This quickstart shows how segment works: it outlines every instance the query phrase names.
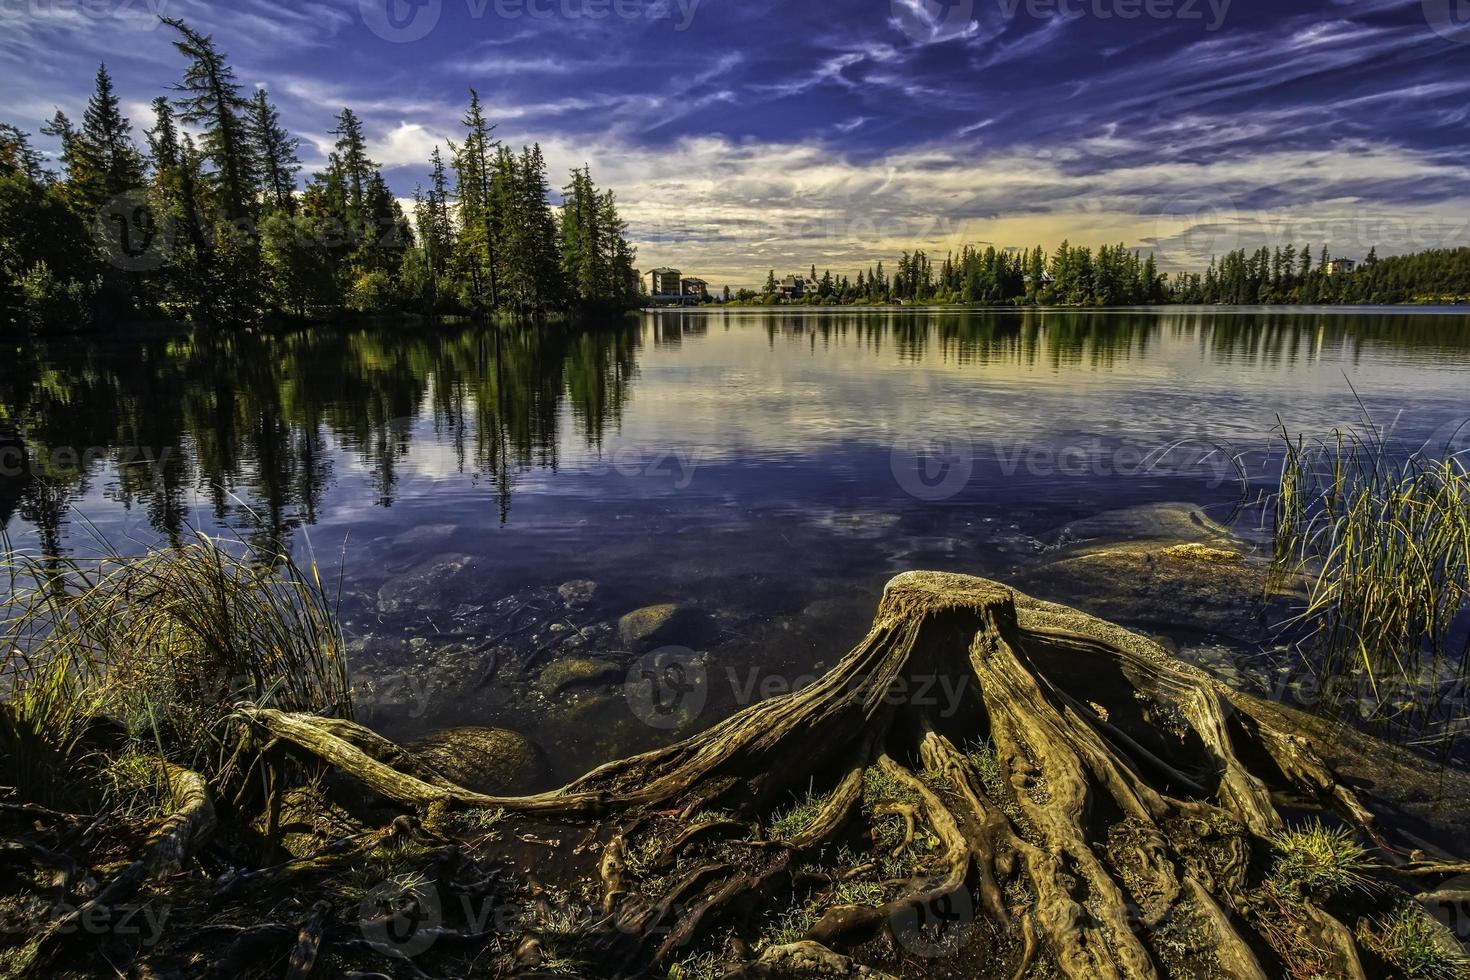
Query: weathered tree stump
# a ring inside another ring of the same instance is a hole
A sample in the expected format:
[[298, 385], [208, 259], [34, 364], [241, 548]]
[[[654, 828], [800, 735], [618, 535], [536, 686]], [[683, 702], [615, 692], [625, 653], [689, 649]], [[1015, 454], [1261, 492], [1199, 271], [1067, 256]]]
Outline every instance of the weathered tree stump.
[[[1375, 845], [1382, 860], [1410, 875], [1415, 867], [1378, 826], [1372, 812], [1324, 761], [1311, 729], [1293, 724], [1293, 713], [1231, 690], [1142, 637], [1081, 613], [1024, 596], [994, 582], [951, 574], [908, 573], [889, 583], [870, 633], [836, 668], [805, 690], [751, 706], [686, 742], [601, 767], [561, 790], [523, 799], [470, 793], [411, 763], [393, 745], [346, 723], [245, 707], [241, 716], [262, 733], [329, 762], [391, 800], [435, 816], [455, 808], [502, 808], [515, 820], [595, 825], [585, 875], [602, 883], [603, 917], [588, 932], [605, 952], [598, 969], [624, 977], [667, 965], [697, 948], [714, 948], [736, 975], [884, 975], [894, 968], [894, 925], [924, 920], [934, 908], [960, 908], [995, 936], [1011, 936], [1008, 972], [1019, 978], [1044, 957], [1062, 975], [1080, 980], [1188, 975], [1195, 969], [1169, 938], [1185, 928], [1217, 974], [1258, 979], [1281, 973], [1281, 941], [1249, 901], [1253, 858], [1284, 824], [1281, 800], [1332, 815]], [[1316, 908], [1311, 939], [1342, 976], [1362, 971], [1354, 933], [1324, 908]], [[766, 916], [824, 895], [799, 941], [750, 947]], [[806, 793], [808, 805], [793, 817], [792, 799]], [[839, 847], [848, 866], [829, 868]]]

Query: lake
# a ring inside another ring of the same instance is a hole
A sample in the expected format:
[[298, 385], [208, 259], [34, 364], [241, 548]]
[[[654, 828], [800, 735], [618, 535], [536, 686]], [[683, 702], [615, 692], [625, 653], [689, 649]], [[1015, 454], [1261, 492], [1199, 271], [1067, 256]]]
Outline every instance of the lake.
[[[1230, 610], [1160, 596], [1126, 603], [1047, 569], [1077, 541], [1148, 538], [1200, 515], [1259, 541], [1261, 510], [1247, 504], [1271, 483], [1271, 434], [1278, 425], [1310, 436], [1373, 419], [1397, 451], [1449, 440], [1470, 412], [1470, 313], [1464, 310], [1123, 310], [1119, 311], [676, 311], [649, 313], [593, 331], [436, 327], [326, 328], [286, 334], [55, 340], [14, 348], [0, 376], [0, 519], [16, 548], [87, 555], [102, 536], [124, 552], [156, 544], [195, 528], [284, 541], [342, 577], [343, 611], [364, 718], [398, 738], [459, 723], [505, 725], [531, 734], [551, 757], [541, 785], [706, 726], [749, 700], [780, 693], [833, 663], [865, 633], [884, 581], [907, 568], [951, 570], [999, 578], [1146, 629], [1233, 681], [1279, 694], [1289, 658], [1261, 619], [1237, 626]], [[685, 682], [675, 711], [646, 679], [672, 670]]]

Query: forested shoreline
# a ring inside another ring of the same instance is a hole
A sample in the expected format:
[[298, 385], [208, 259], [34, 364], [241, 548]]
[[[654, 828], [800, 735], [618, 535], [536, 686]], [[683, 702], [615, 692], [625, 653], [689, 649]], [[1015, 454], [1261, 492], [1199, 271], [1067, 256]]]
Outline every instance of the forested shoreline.
[[428, 185], [415, 191], [411, 221], [369, 154], [362, 119], [343, 107], [331, 131], [336, 141], [325, 169], [300, 184], [299, 139], [285, 129], [265, 87], [247, 96], [223, 52], [183, 21], [164, 18], [186, 67], [172, 93], [154, 99], [152, 124], [138, 143], [105, 64], [98, 69], [91, 98], [79, 125], [59, 110], [40, 131], [60, 144], [59, 173], [47, 169], [24, 129], [0, 123], [0, 324], [23, 330], [66, 330], [103, 322], [159, 320], [244, 324], [283, 319], [329, 319], [343, 314], [532, 315], [626, 309], [637, 303], [634, 255], [613, 192], [597, 188], [587, 167], [573, 171], [555, 208], [540, 145], [513, 150], [497, 139], [476, 92], [471, 88], [461, 136], [429, 159]]
[[[1443, 249], [1379, 258], [1374, 248], [1352, 271], [1333, 271], [1334, 256], [1327, 246], [1315, 253], [1311, 245], [1234, 250], [1212, 261], [1204, 273], [1177, 273], [1171, 277], [1159, 272], [1155, 258], [1121, 244], [1093, 249], [1064, 242], [1051, 254], [1040, 245], [1028, 250], [966, 247], [937, 264], [925, 251], [904, 252], [890, 275], [882, 260], [851, 277], [811, 271], [805, 282], [816, 285], [794, 302], [804, 305], [963, 304], [1006, 306], [1129, 306], [1175, 304], [1216, 305], [1385, 305], [1470, 302], [1470, 248]], [[784, 302], [775, 269], [771, 269], [762, 290], [725, 290], [719, 301], [737, 305], [772, 305]]]

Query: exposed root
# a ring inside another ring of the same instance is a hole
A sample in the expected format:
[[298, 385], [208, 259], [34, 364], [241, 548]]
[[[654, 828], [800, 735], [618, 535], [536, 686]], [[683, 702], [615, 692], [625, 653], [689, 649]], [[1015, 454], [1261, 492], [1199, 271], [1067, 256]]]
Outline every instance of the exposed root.
[[[694, 954], [735, 960], [732, 976], [924, 976], [927, 960], [976, 944], [975, 962], [1018, 980], [1034, 968], [1076, 979], [1222, 975], [1258, 979], [1285, 973], [1291, 933], [1249, 901], [1270, 852], [1264, 838], [1286, 826], [1275, 801], [1283, 791], [1337, 813], [1409, 874], [1450, 877], [1464, 865], [1426, 862], [1395, 848], [1364, 801], [1331, 770], [1319, 745], [1282, 710], [1231, 691], [1141, 636], [1062, 607], [1030, 599], [992, 581], [913, 572], [890, 582], [871, 632], [831, 673], [802, 691], [755, 705], [683, 743], [601, 767], [560, 791], [519, 799], [488, 797], [451, 784], [403, 750], [352, 723], [243, 706], [238, 714], [258, 740], [273, 739], [346, 772], [386, 799], [430, 815], [456, 809], [505, 810], [515, 839], [579, 839], [577, 879], [594, 913], [579, 939], [599, 974], [628, 976], [666, 968]], [[1353, 930], [1318, 907], [1307, 920], [1314, 943], [1344, 976], [1363, 974]], [[505, 969], [544, 970], [553, 952], [550, 938], [530, 930]], [[333, 855], [285, 865], [225, 890], [312, 873], [360, 846], [346, 841]], [[958, 691], [958, 704], [941, 704], [923, 692]], [[172, 847], [158, 865], [175, 867], [187, 849]], [[447, 946], [478, 937], [442, 930]]]

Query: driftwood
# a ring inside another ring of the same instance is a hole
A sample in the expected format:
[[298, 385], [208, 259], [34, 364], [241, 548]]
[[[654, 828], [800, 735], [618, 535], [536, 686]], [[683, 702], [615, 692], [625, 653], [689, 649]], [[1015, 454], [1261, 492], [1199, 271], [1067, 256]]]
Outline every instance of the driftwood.
[[[1282, 793], [1334, 814], [1377, 846], [1384, 863], [1414, 872], [1427, 864], [1394, 847], [1359, 796], [1323, 760], [1323, 751], [1279, 709], [1230, 689], [1140, 636], [1070, 609], [1028, 598], [994, 582], [950, 574], [908, 573], [889, 583], [870, 634], [830, 673], [805, 690], [754, 705], [686, 742], [601, 767], [560, 791], [524, 798], [491, 797], [467, 791], [413, 765], [397, 748], [351, 723], [243, 706], [239, 714], [256, 736], [279, 740], [335, 766], [388, 799], [434, 816], [457, 808], [502, 809], [514, 819], [578, 822], [612, 828], [591, 851], [588, 878], [602, 881], [601, 970], [616, 976], [667, 966], [701, 943], [724, 936], [732, 976], [885, 976], [893, 961], [895, 925], [947, 906], [974, 910], [971, 919], [1017, 937], [1011, 968], [1019, 978], [1041, 957], [1070, 978], [1149, 978], [1177, 972], [1160, 938], [1182, 921], [1210, 954], [1210, 969], [1235, 977], [1264, 978], [1281, 970], [1270, 930], [1257, 929], [1246, 896], [1252, 850], [1285, 825], [1277, 800]], [[864, 852], [864, 869], [915, 854], [920, 833], [929, 846], [906, 879], [875, 884], [883, 900], [847, 905], [829, 902], [802, 942], [752, 949], [737, 935], [749, 923], [798, 903], [820, 861], [840, 844]], [[1315, 944], [1342, 976], [1363, 970], [1353, 930], [1318, 907], [1309, 923]], [[808, 819], [777, 836], [773, 817], [811, 787], [818, 791]], [[862, 961], [869, 949], [887, 949], [889, 964], [878, 970]], [[961, 691], [956, 705], [935, 696], [938, 691]], [[883, 823], [898, 827], [884, 847]]]

